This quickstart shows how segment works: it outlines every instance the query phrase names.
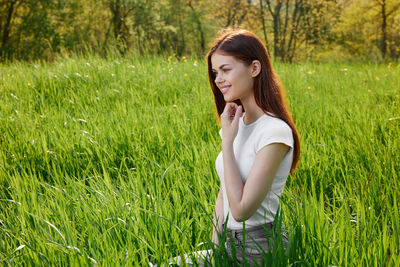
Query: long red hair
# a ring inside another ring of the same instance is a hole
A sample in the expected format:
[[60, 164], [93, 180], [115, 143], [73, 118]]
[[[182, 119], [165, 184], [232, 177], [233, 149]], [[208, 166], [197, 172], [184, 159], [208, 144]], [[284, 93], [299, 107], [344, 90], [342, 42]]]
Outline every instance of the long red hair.
[[[261, 73], [255, 77], [254, 84], [254, 95], [257, 105], [266, 113], [268, 112], [273, 114], [278, 118], [283, 120], [291, 127], [294, 140], [294, 147], [293, 160], [290, 172], [292, 174], [298, 163], [300, 155], [300, 141], [298, 132], [287, 104], [283, 86], [278, 76], [275, 72], [273, 68], [266, 48], [258, 37], [250, 31], [242, 29], [237, 29], [227, 28], [220, 31], [206, 56], [208, 67], [209, 80], [214, 96], [215, 103], [219, 121], [226, 104], [223, 95], [215, 83], [215, 76], [212, 71], [211, 56], [217, 52], [221, 54], [233, 56], [238, 60], [249, 66], [253, 60], [259, 60], [261, 64]], [[244, 112], [244, 107], [239, 99], [234, 101], [236, 104], [241, 105]]]

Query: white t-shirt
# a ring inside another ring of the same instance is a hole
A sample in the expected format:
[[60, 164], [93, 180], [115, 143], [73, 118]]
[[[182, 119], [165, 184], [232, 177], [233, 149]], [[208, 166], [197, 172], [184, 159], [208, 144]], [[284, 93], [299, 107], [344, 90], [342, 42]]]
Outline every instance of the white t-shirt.
[[[247, 125], [243, 122], [244, 116], [244, 112], [243, 115], [239, 120], [238, 133], [234, 140], [233, 145], [234, 154], [243, 183], [245, 183], [248, 175], [251, 169], [257, 152], [266, 145], [273, 143], [283, 143], [289, 146], [290, 148], [280, 165], [269, 191], [258, 209], [250, 218], [245, 221], [246, 228], [256, 226], [273, 221], [279, 204], [279, 198], [282, 193], [288, 176], [290, 171], [293, 159], [293, 151], [294, 141], [291, 128], [287, 123], [280, 119], [264, 114], [251, 124]], [[235, 220], [232, 215], [228, 202], [224, 180], [223, 160], [222, 150], [216, 158], [216, 170], [220, 179], [223, 193], [224, 213], [224, 222], [229, 212], [227, 227], [230, 229], [243, 229], [243, 223]], [[219, 132], [222, 140], [222, 128]]]

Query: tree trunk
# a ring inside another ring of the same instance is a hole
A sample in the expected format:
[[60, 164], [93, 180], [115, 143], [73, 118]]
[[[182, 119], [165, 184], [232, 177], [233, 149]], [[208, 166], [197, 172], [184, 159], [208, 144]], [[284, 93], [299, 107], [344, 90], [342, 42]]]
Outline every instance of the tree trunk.
[[304, 16], [304, 9], [303, 5], [302, 0], [296, 0], [295, 8], [293, 12], [292, 21], [292, 30], [288, 46], [288, 50], [287, 51], [289, 62], [292, 62], [294, 55], [296, 51], [296, 43], [298, 35], [298, 27], [300, 23], [302, 16]]
[[386, 42], [387, 38], [386, 28], [387, 24], [386, 19], [387, 21], [387, 15], [385, 10], [386, 6], [386, 0], [382, 0], [380, 3], [381, 5], [382, 23], [381, 29], [382, 31], [381, 48], [381, 52], [384, 59], [386, 56], [387, 46]]
[[[268, 48], [268, 41], [267, 36], [265, 22], [264, 17], [264, 13], [263, 0], [261, 0], [259, 1], [260, 5], [260, 14], [262, 25], [264, 37], [266, 47]], [[267, 48], [267, 53], [268, 51], [268, 50]]]
[[280, 12], [282, 5], [282, 0], [278, 0], [278, 2], [273, 11], [271, 5], [270, 0], [266, 0], [267, 5], [270, 12], [273, 18], [274, 41], [274, 57], [277, 58], [280, 56], [279, 41], [280, 21]]
[[273, 20], [274, 36], [274, 56], [275, 58], [279, 57], [279, 50], [278, 45], [279, 35], [278, 20], [280, 19], [276, 17], [278, 16], [273, 16]]
[[185, 40], [184, 31], [182, 21], [182, 15], [181, 4], [179, 0], [178, 3], [178, 23], [180, 31], [181, 38], [181, 43], [178, 47], [178, 49], [177, 53], [180, 58], [183, 54], [185, 50], [185, 45], [186, 47]]
[[[232, 3], [231, 4], [231, 0], [229, 2], [229, 5], [227, 17], [227, 21], [225, 27], [236, 27], [236, 20], [237, 12], [239, 9], [239, 4], [237, 0], [232, 0], [234, 2]], [[239, 25], [240, 23], [240, 18], [239, 20]]]
[[11, 20], [13, 15], [14, 9], [14, 5], [15, 5], [17, 1], [11, 1], [10, 5], [7, 12], [7, 17], [6, 22], [4, 28], [2, 42], [2, 49], [4, 49], [6, 45], [9, 38], [10, 28]]
[[192, 11], [195, 15], [196, 22], [197, 28], [199, 32], [200, 36], [200, 45], [202, 56], [205, 52], [205, 39], [204, 34], [201, 23], [200, 19], [195, 10], [193, 6], [191, 1], [190, 0], [188, 4]]
[[227, 21], [225, 25], [225, 28], [230, 26], [231, 24], [231, 10], [232, 12], [230, 2], [229, 0], [229, 6], [228, 10]]
[[121, 16], [120, 5], [120, 1], [118, 0], [114, 1], [110, 3], [110, 8], [113, 15], [112, 19], [113, 23], [114, 31], [114, 36], [118, 41], [121, 30]]
[[[251, 8], [251, 3], [248, 3], [248, 7], [246, 7], [243, 13], [240, 17], [237, 22], [238, 22], [238, 26], [240, 26], [244, 18], [245, 18], [247, 14], [247, 10]], [[240, 7], [238, 2], [236, 5], [237, 9], [241, 8]]]
[[286, 4], [285, 21], [283, 29], [282, 38], [282, 39], [280, 43], [280, 47], [282, 52], [281, 55], [282, 60], [285, 61], [287, 56], [286, 45], [286, 33], [288, 25], [289, 15], [289, 0], [286, 0]]

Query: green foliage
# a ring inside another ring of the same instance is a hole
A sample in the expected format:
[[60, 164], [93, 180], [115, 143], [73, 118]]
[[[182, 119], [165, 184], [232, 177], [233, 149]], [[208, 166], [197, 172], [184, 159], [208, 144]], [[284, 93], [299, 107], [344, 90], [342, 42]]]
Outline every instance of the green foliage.
[[[53, 48], [57, 48], [60, 44], [60, 36], [53, 24], [51, 17], [56, 11], [56, 5], [53, 1], [43, 0], [37, 1], [9, 1], [10, 4], [0, 9], [2, 12], [2, 42], [0, 48], [1, 55], [9, 58], [22, 59], [34, 59], [36, 55], [46, 56], [47, 53], [53, 53]], [[6, 43], [4, 39], [4, 30], [11, 2], [15, 2], [10, 23], [10, 34]]]
[[[28, 0], [0, 0], [0, 61], [27, 60], [39, 60], [52, 61], [69, 54], [86, 55], [94, 54], [106, 57], [112, 51], [122, 55], [133, 53], [144, 55], [189, 55], [202, 57], [206, 54], [208, 46], [220, 29], [226, 27], [241, 27], [251, 30], [264, 39], [266, 45], [277, 60], [293, 62], [298, 61], [346, 61], [350, 59], [373, 61], [396, 60], [400, 57], [399, 29], [400, 21], [400, 5], [394, 0], [356, 0], [346, 1], [324, 0], [181, 0], [177, 1], [167, 0], [150, 1], [146, 0], [92, 0], [84, 1], [72, 0], [68, 1]], [[382, 8], [383, 4], [385, 11], [383, 17]]]
[[[343, 11], [340, 15], [340, 18], [334, 31], [337, 36], [337, 43], [351, 55], [364, 60], [379, 61], [389, 58], [399, 58], [400, 52], [400, 5], [398, 1], [392, 0], [383, 0], [385, 1], [375, 0], [368, 1], [360, 0], [354, 0], [346, 4], [343, 3]], [[383, 14], [382, 5], [386, 5], [384, 11], [386, 19], [386, 28], [385, 30], [386, 36], [385, 42], [386, 46], [385, 53], [383, 53], [381, 46], [383, 35], [382, 29], [383, 19]]]
[[[220, 183], [215, 170], [215, 159], [220, 151], [220, 141], [212, 94], [208, 84], [205, 62], [195, 62], [194, 58], [140, 57], [132, 55], [123, 59], [116, 56], [107, 60], [96, 57], [74, 57], [57, 61], [52, 64], [16, 64], [0, 65], [0, 260], [3, 264], [28, 265], [146, 265], [151, 262], [160, 264], [175, 256], [201, 249], [208, 249], [212, 226], [212, 214]], [[295, 265], [321, 266], [336, 265], [399, 266], [399, 167], [400, 64], [310, 64], [294, 65], [274, 63], [275, 68], [283, 81], [301, 138], [302, 150], [300, 166], [293, 177], [289, 177], [282, 198], [282, 220], [289, 233], [291, 248], [287, 254], [280, 254], [274, 258]]]

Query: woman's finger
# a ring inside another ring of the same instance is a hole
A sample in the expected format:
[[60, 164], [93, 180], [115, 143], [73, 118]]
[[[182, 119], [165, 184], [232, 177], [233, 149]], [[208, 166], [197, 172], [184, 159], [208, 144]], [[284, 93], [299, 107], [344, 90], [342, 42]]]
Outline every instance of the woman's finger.
[[236, 110], [234, 117], [234, 123], [236, 124], [241, 116], [242, 112], [242, 106], [240, 105]]
[[233, 118], [235, 116], [235, 112], [237, 108], [237, 104], [233, 102], [227, 102], [223, 112], [223, 115], [228, 117]]

